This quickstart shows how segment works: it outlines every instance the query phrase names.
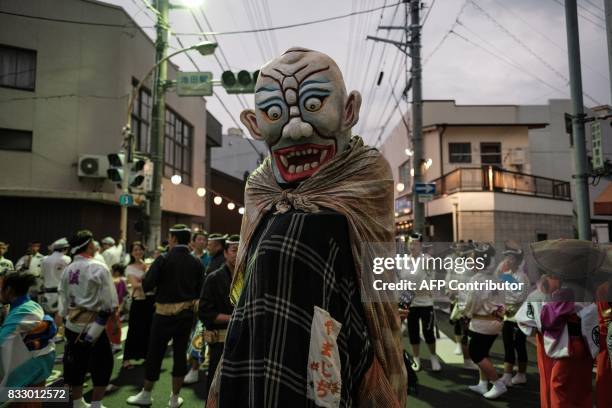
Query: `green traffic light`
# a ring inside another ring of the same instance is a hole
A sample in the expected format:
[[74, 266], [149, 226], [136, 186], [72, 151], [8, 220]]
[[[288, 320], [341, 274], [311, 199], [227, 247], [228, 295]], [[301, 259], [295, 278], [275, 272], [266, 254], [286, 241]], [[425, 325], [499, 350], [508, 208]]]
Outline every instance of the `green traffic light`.
[[238, 81], [241, 85], [245, 87], [250, 85], [252, 81], [251, 75], [248, 71], [244, 70], [240, 70], [238, 74]]
[[236, 78], [233, 72], [229, 71], [224, 71], [221, 78], [223, 87], [231, 87], [235, 85], [236, 83]]

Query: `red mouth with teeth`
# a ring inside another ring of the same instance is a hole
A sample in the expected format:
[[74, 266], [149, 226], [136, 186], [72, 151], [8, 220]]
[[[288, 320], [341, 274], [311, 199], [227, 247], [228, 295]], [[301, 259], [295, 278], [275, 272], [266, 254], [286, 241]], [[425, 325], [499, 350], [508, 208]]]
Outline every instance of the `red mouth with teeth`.
[[276, 164], [283, 179], [288, 182], [297, 182], [312, 176], [319, 168], [323, 164], [335, 156], [335, 145], [305, 144], [287, 147], [277, 150], [273, 153]]

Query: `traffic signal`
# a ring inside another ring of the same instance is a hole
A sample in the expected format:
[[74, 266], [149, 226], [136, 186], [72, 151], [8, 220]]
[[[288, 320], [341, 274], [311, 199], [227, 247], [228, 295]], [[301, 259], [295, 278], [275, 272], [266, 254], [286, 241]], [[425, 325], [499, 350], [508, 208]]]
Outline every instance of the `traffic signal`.
[[137, 158], [132, 164], [132, 166], [130, 170], [130, 174], [129, 185], [130, 192], [136, 192], [139, 190], [143, 190], [144, 184], [144, 180], [145, 178], [143, 172], [146, 162], [145, 158]]
[[125, 153], [118, 153], [116, 154], [108, 154], [107, 156], [109, 164], [109, 167], [107, 171], [108, 178], [112, 181], [120, 184], [123, 179], [123, 165], [126, 159]]
[[152, 190], [153, 164], [149, 159], [142, 157], [138, 157], [132, 164], [130, 171], [130, 180], [129, 187], [131, 192], [143, 194]]
[[[128, 186], [130, 192], [135, 193], [144, 193], [150, 190], [152, 173], [152, 163], [147, 158], [141, 157], [136, 157], [133, 162], [129, 163]], [[109, 166], [107, 173], [109, 179], [117, 184], [119, 188], [122, 188], [122, 182], [124, 178], [124, 169], [123, 167], [127, 156], [123, 153], [107, 155]]]
[[255, 85], [259, 74], [259, 69], [251, 73], [245, 70], [241, 70], [236, 74], [231, 71], [226, 71], [222, 73], [221, 80], [222, 85], [228, 94], [254, 93], [255, 89]]

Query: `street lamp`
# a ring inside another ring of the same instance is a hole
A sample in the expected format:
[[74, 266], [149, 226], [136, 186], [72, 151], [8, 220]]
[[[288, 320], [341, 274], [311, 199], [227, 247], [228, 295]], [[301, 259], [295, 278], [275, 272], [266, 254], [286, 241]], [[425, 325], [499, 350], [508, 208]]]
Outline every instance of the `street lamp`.
[[[204, 3], [204, 0], [181, 0], [181, 4], [182, 3], [184, 7], [189, 8], [196, 8], [200, 6]], [[176, 6], [173, 6], [173, 8], [176, 8]]]
[[171, 180], [172, 184], [177, 185], [181, 184], [182, 180], [182, 177], [179, 175], [173, 175], [171, 178]]
[[156, 64], [153, 65], [146, 75], [137, 85], [132, 91], [130, 96], [126, 118], [126, 124], [124, 128], [124, 132], [130, 131], [131, 127], [131, 117], [133, 110], [135, 100], [141, 88], [153, 73], [157, 67], [171, 58], [181, 53], [193, 50], [198, 51], [202, 56], [212, 55], [218, 45], [218, 43], [207, 41], [203, 41], [196, 44], [176, 51], [159, 60]]

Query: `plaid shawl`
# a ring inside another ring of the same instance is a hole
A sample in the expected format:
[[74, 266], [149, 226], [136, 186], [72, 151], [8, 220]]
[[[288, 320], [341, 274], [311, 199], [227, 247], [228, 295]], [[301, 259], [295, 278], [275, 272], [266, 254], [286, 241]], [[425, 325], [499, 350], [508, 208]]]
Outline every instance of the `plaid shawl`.
[[[357, 277], [362, 293], [368, 284], [362, 281], [360, 272], [361, 266], [362, 244], [373, 242], [394, 242], [393, 181], [389, 165], [376, 149], [365, 145], [360, 137], [354, 136], [350, 142], [349, 148], [321, 166], [320, 170], [293, 189], [282, 190], [275, 179], [270, 156], [250, 176], [245, 189], [245, 212], [243, 216], [236, 268], [231, 294], [232, 302], [237, 302], [244, 284], [248, 249], [257, 226], [267, 212], [273, 209], [284, 213], [292, 207], [307, 212], [316, 212], [323, 207], [339, 212], [347, 218]], [[401, 343], [397, 301], [390, 298], [386, 293], [368, 290], [378, 297], [376, 302], [364, 303], [365, 314], [375, 357], [360, 386], [358, 406], [363, 407], [404, 407], [407, 394], [407, 383]], [[214, 387], [219, 384], [216, 378], [209, 399], [210, 406], [216, 406]]]

